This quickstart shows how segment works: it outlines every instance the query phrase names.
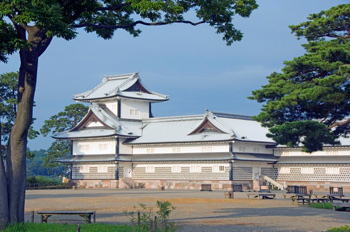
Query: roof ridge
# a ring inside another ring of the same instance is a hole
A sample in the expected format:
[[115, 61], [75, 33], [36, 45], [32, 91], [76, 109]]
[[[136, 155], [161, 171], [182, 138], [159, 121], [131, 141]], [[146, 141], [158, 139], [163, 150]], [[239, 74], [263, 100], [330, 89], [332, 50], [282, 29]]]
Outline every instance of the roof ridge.
[[241, 119], [246, 120], [251, 120], [255, 121], [254, 120], [252, 117], [252, 116], [247, 115], [235, 114], [228, 113], [218, 112], [211, 111], [215, 116], [225, 118]]
[[127, 78], [127, 79], [131, 76], [135, 76], [133, 75], [138, 74], [138, 72], [135, 72], [131, 73], [122, 74], [110, 75], [105, 75], [105, 78], [110, 79], [123, 79]]
[[138, 73], [134, 72], [136, 73], [132, 73], [128, 75], [130, 76], [116, 88], [119, 89], [119, 90], [129, 82], [132, 80], [136, 79], [134, 78], [139, 79], [139, 77]]
[[193, 119], [191, 120], [199, 119], [203, 118], [203, 114], [199, 115], [191, 115], [175, 116], [168, 116], [160, 117], [148, 118], [142, 119], [142, 122], [153, 121], [151, 122], [157, 121], [161, 122], [166, 121], [177, 121], [185, 119]]

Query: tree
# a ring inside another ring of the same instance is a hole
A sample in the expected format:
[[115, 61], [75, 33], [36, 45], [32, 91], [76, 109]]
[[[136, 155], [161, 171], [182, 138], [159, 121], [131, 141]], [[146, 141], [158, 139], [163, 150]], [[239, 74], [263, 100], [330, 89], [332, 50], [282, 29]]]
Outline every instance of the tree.
[[267, 77], [269, 83], [259, 90], [253, 91], [250, 98], [264, 104], [259, 115], [254, 118], [271, 131], [268, 135], [278, 143], [294, 147], [302, 145], [304, 151], [309, 152], [321, 150], [324, 144], [333, 144], [338, 143], [336, 139], [349, 133], [350, 125], [350, 118], [348, 118], [350, 111], [350, 84], [349, 80], [350, 70], [350, 4], [342, 4], [317, 14], [312, 14], [308, 17], [309, 21], [297, 25], [289, 26], [299, 38], [303, 36], [308, 40], [308, 44], [303, 45], [307, 53], [290, 61], [284, 62], [285, 66], [281, 73], [273, 73]]
[[[0, 196], [7, 195], [6, 177], [3, 172], [5, 171], [3, 159], [8, 158], [9, 150], [9, 142], [10, 132], [13, 125], [15, 121], [17, 109], [17, 97], [18, 93], [17, 89], [19, 72], [9, 72], [1, 75], [0, 82], [0, 148], [0, 173], [4, 174], [0, 174], [0, 185], [1, 187], [0, 192]], [[28, 135], [29, 138], [34, 139], [39, 133], [30, 126], [29, 128]], [[0, 212], [1, 212], [7, 208], [7, 205], [0, 201]], [[27, 150], [27, 157], [33, 157], [33, 153]], [[33, 118], [32, 122], [35, 120]], [[1, 217], [1, 213], [0, 214], [0, 219]], [[0, 221], [1, 226], [1, 220]]]
[[65, 167], [62, 165], [63, 166], [51, 167], [44, 167], [43, 164], [44, 160], [47, 155], [47, 151], [42, 149], [41, 150], [33, 151], [34, 155], [33, 159], [27, 159], [27, 180], [29, 178], [28, 177], [41, 176], [45, 176], [56, 177], [56, 178], [61, 175], [65, 171]]
[[[1, 75], [0, 82], [0, 129], [1, 127], [0, 136], [0, 144], [6, 148], [4, 144], [8, 144], [7, 143], [12, 126], [15, 120], [16, 110], [17, 104], [17, 96], [18, 72], [12, 72], [6, 73]], [[0, 152], [1, 156], [4, 155]]]
[[[0, 134], [0, 146], [2, 146], [4, 151], [8, 145], [8, 143], [11, 129], [15, 121], [17, 109], [17, 96], [18, 92], [17, 89], [19, 72], [10, 72], [0, 75]], [[36, 138], [39, 134], [39, 132], [34, 130], [31, 125], [28, 132], [28, 138], [32, 139]], [[4, 156], [1, 150], [0, 155]], [[35, 119], [33, 119], [33, 123]]]
[[[26, 175], [25, 159], [28, 130], [32, 121], [34, 98], [37, 80], [38, 58], [43, 54], [50, 44], [53, 37], [60, 37], [67, 40], [75, 38], [77, 34], [76, 28], [83, 28], [88, 32], [94, 32], [104, 39], [110, 39], [116, 30], [121, 29], [125, 30], [134, 36], [138, 36], [141, 32], [137, 25], [156, 26], [180, 23], [194, 25], [207, 24], [215, 28], [217, 32], [223, 34], [223, 38], [228, 44], [242, 39], [242, 33], [232, 25], [233, 16], [237, 14], [243, 17], [248, 17], [257, 6], [255, 0], [203, 0], [199, 1], [187, 0], [176, 1], [172, 0], [161, 1], [143, 0], [111, 0], [105, 1], [87, 0], [83, 1], [65, 0], [29, 1], [20, 0], [16, 1], [6, 0], [0, 2], [0, 61], [6, 61], [9, 54], [19, 50], [20, 62], [18, 93], [18, 104], [16, 122], [12, 128], [10, 140], [11, 144], [7, 162], [7, 180], [8, 194], [0, 194], [0, 224], [20, 222], [24, 222], [25, 180]], [[194, 22], [186, 19], [188, 11], [195, 11], [198, 21]], [[0, 180], [4, 178], [5, 172], [0, 169]]]
[[[63, 112], [59, 112], [58, 114], [51, 116], [49, 120], [45, 120], [44, 124], [40, 130], [42, 135], [47, 136], [48, 134], [62, 132], [71, 129], [75, 127], [79, 121], [81, 121], [88, 111], [89, 107], [82, 105], [84, 104], [73, 104], [66, 106]], [[57, 140], [53, 142], [47, 151], [47, 154], [44, 159], [43, 165], [46, 167], [55, 167], [59, 165], [55, 162], [58, 158], [62, 157], [67, 154], [71, 154], [71, 143], [66, 140]]]

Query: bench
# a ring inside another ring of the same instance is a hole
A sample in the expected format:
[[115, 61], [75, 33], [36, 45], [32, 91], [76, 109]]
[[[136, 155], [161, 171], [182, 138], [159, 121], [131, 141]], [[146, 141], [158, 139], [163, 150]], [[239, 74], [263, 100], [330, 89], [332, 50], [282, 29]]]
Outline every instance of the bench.
[[[304, 193], [297, 193], [291, 196], [292, 201], [293, 205], [296, 201], [299, 205], [299, 203], [306, 204], [304, 203], [310, 204], [311, 200], [311, 195]], [[314, 200], [313, 198], [312, 200]]]
[[350, 198], [337, 197], [332, 195], [328, 195], [330, 202], [339, 201], [337, 202], [349, 203], [350, 199]]
[[270, 193], [248, 193], [247, 195], [248, 199], [252, 196], [253, 198], [266, 199], [275, 199], [276, 194]]
[[48, 222], [48, 218], [54, 215], [77, 215], [84, 218], [85, 223], [91, 223], [91, 218], [93, 215], [93, 221], [95, 224], [96, 220], [96, 215], [95, 211], [40, 211], [36, 213], [41, 216], [41, 223], [45, 222], [46, 223]]
[[346, 202], [333, 202], [332, 208], [333, 206], [333, 211], [336, 211], [336, 207], [340, 207], [344, 210], [348, 208], [350, 208], [350, 203]]

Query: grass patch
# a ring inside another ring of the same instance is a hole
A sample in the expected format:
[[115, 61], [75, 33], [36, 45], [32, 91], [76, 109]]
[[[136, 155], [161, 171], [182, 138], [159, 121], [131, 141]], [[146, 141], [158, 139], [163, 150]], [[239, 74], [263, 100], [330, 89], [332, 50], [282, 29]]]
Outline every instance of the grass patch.
[[332, 209], [332, 203], [328, 202], [324, 204], [322, 203], [314, 203], [310, 204], [310, 207], [315, 208], [321, 208], [328, 209]]
[[[75, 224], [66, 224], [44, 223], [40, 224], [38, 223], [21, 223], [17, 224], [11, 225], [6, 229], [2, 231], [5, 232], [39, 232], [37, 231], [44, 232], [76, 232], [77, 230], [77, 225]], [[80, 225], [81, 229], [81, 231], [88, 232], [98, 232], [102, 231], [107, 232], [129, 232], [133, 231], [132, 227], [127, 225], [115, 225], [96, 223], [92, 223], [94, 224], [82, 224]]]
[[342, 227], [335, 227], [328, 230], [326, 231], [329, 232], [350, 232], [350, 226], [348, 225], [346, 225]]

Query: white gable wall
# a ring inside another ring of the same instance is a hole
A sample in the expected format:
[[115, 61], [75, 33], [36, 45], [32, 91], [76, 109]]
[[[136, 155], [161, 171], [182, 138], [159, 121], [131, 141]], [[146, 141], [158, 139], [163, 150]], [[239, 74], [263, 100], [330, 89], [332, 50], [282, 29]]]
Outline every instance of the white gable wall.
[[108, 139], [104, 140], [83, 140], [73, 141], [73, 155], [87, 155], [106, 154], [115, 154], [116, 152], [116, 140], [112, 139]]
[[118, 114], [118, 103], [116, 99], [115, 101], [107, 102], [105, 104], [108, 109], [116, 115]]
[[149, 117], [149, 102], [141, 101], [126, 99], [122, 99], [121, 102], [121, 118], [136, 119], [150, 118]]

